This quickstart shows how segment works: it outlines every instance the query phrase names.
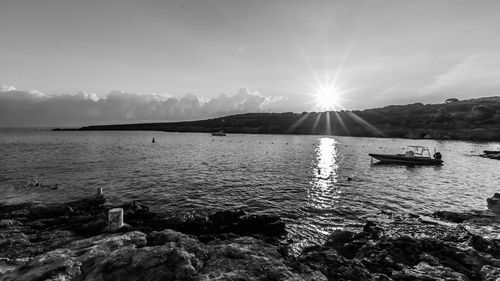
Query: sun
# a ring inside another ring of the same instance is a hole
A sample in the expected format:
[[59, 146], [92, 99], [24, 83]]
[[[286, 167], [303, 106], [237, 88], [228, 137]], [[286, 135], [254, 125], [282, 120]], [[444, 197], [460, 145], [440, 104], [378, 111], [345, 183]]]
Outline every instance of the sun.
[[317, 106], [324, 110], [329, 110], [337, 108], [339, 106], [338, 101], [339, 103], [339, 91], [334, 87], [330, 85], [326, 86], [321, 85], [323, 86], [317, 88], [315, 92], [315, 100], [317, 104]]

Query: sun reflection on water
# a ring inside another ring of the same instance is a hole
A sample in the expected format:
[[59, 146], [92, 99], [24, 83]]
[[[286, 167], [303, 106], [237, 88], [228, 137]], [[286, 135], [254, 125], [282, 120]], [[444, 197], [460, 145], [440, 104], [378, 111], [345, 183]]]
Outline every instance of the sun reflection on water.
[[315, 157], [310, 184], [310, 188], [308, 191], [309, 203], [314, 209], [325, 210], [330, 209], [334, 207], [341, 191], [336, 185], [338, 178], [338, 156], [337, 141], [331, 138], [321, 138], [318, 145], [315, 150]]

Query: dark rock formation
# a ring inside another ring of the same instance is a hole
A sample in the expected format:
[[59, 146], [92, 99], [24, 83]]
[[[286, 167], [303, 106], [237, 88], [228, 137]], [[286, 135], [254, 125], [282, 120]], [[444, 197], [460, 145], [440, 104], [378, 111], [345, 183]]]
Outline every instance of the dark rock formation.
[[[499, 241], [493, 240], [488, 240], [471, 234], [462, 227], [454, 227], [435, 225], [427, 225], [408, 221], [404, 224], [383, 224], [375, 225], [369, 221], [361, 233], [341, 232], [334, 232], [323, 246], [306, 249], [302, 255], [296, 259], [299, 263], [320, 271], [331, 280], [483, 280], [483, 275], [498, 276], [496, 270], [500, 268], [500, 259], [497, 260]], [[384, 230], [384, 234], [374, 230], [374, 228], [380, 228]], [[464, 248], [464, 243], [470, 246]]]
[[217, 212], [210, 215], [195, 213], [179, 217], [165, 218], [150, 211], [148, 207], [136, 202], [123, 205], [126, 222], [136, 229], [148, 232], [154, 230], [162, 230], [167, 228], [194, 235], [203, 241], [209, 241], [218, 238], [227, 238], [237, 236], [247, 235], [254, 236], [268, 240], [275, 240], [285, 235], [285, 224], [280, 217], [271, 215], [264, 215], [248, 214], [242, 210], [226, 210]]
[[488, 209], [495, 213], [500, 214], [500, 193], [495, 193], [493, 197], [487, 199], [487, 201]]
[[251, 237], [240, 237], [223, 241], [215, 240], [205, 246], [194, 238], [171, 230], [165, 230], [161, 232], [153, 232], [148, 235], [135, 231], [122, 234], [108, 234], [73, 242], [60, 249], [53, 250], [36, 257], [16, 270], [6, 273], [1, 280], [23, 280], [27, 281], [46, 280], [183, 280], [327, 280], [321, 273], [310, 270], [306, 272], [294, 272], [286, 264], [276, 247]]
[[[64, 246], [73, 241], [109, 232], [107, 228], [107, 211], [112, 206], [106, 206], [104, 196], [93, 196], [79, 200], [57, 204], [34, 204], [0, 205], [0, 273], [3, 264], [9, 266], [15, 266], [27, 258], [39, 255]], [[247, 214], [240, 210], [231, 210], [215, 213], [209, 216], [195, 215], [184, 216], [179, 218], [164, 218], [152, 212], [145, 206], [134, 202], [124, 205], [125, 221], [128, 225], [117, 231], [123, 233], [138, 230], [150, 235], [154, 245], [173, 238], [164, 229], [175, 229], [190, 234], [198, 235], [199, 239], [206, 242], [217, 238], [225, 239], [242, 235], [250, 235], [263, 238], [268, 241], [275, 241], [285, 233], [285, 226], [279, 217], [266, 215], [257, 215]]]
[[20, 259], [40, 254], [56, 248], [75, 240], [94, 235], [100, 232], [102, 228], [97, 231], [84, 226], [90, 222], [104, 215], [105, 211], [104, 205], [105, 201], [104, 197], [100, 196], [95, 196], [75, 201], [58, 204], [34, 204], [0, 205], [0, 257], [15, 261], [16, 259]]
[[500, 160], [500, 152], [497, 152], [493, 153], [485, 153], [479, 156], [486, 158], [498, 160]]
[[[487, 221], [490, 228], [499, 223], [491, 212], [472, 212], [465, 214], [438, 211], [434, 216], [439, 219], [456, 222], [427, 221], [418, 216], [399, 216], [393, 221], [375, 222], [369, 220], [359, 232], [338, 230], [330, 235], [324, 244], [306, 248], [297, 256], [287, 255], [286, 245], [273, 244], [266, 241], [282, 231], [281, 222], [272, 216], [249, 215], [240, 210], [223, 211], [206, 216], [186, 216], [182, 219], [165, 219], [153, 213], [145, 206], [135, 203], [125, 205], [125, 221], [130, 225], [114, 233], [108, 232], [93, 236], [95, 232], [102, 232], [103, 214], [106, 210], [100, 197], [51, 207], [46, 210], [37, 206], [39, 213], [29, 212], [34, 208], [28, 204], [20, 206], [1, 206], [0, 235], [0, 268], [1, 280], [175, 280], [337, 280], [500, 280], [500, 240], [488, 238], [469, 231], [474, 223]], [[167, 225], [173, 226], [191, 232], [193, 236], [170, 229], [158, 229]], [[67, 219], [67, 225], [62, 223], [63, 218]]]
[[475, 215], [471, 213], [462, 213], [447, 211], [438, 211], [433, 213], [433, 217], [452, 222], [457, 223], [461, 223], [467, 220], [469, 220], [475, 217]]

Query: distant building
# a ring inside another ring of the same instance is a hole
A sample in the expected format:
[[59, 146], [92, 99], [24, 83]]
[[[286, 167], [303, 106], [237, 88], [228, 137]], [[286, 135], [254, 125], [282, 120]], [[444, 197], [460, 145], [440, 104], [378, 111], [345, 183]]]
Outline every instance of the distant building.
[[449, 104], [448, 103], [458, 102], [460, 100], [456, 98], [447, 98], [449, 99], [445, 100], [445, 103]]

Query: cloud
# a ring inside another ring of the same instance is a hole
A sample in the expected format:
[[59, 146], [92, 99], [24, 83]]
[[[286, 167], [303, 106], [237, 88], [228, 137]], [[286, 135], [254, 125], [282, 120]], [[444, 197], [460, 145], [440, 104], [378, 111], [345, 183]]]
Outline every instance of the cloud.
[[273, 107], [285, 99], [281, 97], [269, 97], [248, 89], [241, 89], [235, 94], [231, 96], [222, 93], [218, 97], [209, 99], [191, 94], [180, 97], [162, 94], [152, 94], [130, 93], [122, 91], [113, 91], [105, 97], [100, 98], [95, 94], [82, 92], [71, 95], [48, 95], [38, 91], [28, 91], [18, 90], [11, 86], [1, 86], [0, 91], [0, 126], [6, 127], [19, 126], [77, 126], [93, 124], [145, 122], [159, 122], [193, 120], [210, 118], [242, 113], [272, 111]]

